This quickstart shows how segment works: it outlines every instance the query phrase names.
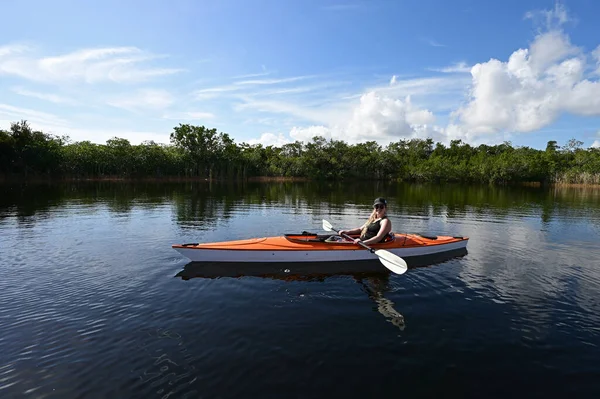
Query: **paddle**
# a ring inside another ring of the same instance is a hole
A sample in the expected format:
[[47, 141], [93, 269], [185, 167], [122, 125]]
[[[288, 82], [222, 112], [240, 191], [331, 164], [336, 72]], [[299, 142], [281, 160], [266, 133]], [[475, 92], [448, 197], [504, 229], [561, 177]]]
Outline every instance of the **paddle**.
[[[399, 274], [405, 273], [407, 269], [407, 265], [405, 261], [400, 257], [388, 251], [381, 249], [374, 249], [361, 242], [357, 243], [362, 246], [371, 252], [378, 256], [379, 259], [384, 266], [393, 272]], [[331, 231], [335, 232], [340, 235], [351, 240], [353, 239], [345, 234], [341, 234], [326, 220], [322, 220], [323, 224], [323, 229], [327, 231]]]

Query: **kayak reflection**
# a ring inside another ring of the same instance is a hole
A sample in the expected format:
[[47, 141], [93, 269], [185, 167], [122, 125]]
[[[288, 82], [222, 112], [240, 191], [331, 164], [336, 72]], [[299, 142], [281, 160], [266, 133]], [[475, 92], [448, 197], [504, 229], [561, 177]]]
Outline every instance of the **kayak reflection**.
[[[186, 280], [197, 278], [207, 279], [253, 277], [266, 278], [287, 281], [324, 281], [328, 278], [339, 276], [351, 276], [357, 283], [361, 284], [368, 296], [377, 306], [376, 310], [395, 326], [403, 330], [405, 326], [405, 317], [395, 309], [392, 301], [383, 295], [390, 290], [389, 280], [392, 273], [382, 265], [377, 259], [362, 261], [338, 261], [319, 263], [293, 262], [267, 263], [225, 262], [190, 262], [174, 276]], [[409, 268], [426, 267], [442, 263], [450, 259], [467, 255], [467, 249], [463, 248], [441, 256], [410, 258], [406, 259]]]
[[[390, 275], [389, 271], [375, 258], [369, 260], [351, 261], [305, 262], [230, 262], [194, 261], [187, 263], [181, 271], [174, 276], [187, 280], [192, 278], [253, 277], [273, 278], [285, 280], [308, 281], [321, 280], [328, 277], [344, 275]], [[438, 254], [405, 258], [408, 268], [425, 267], [439, 264], [451, 259], [464, 256], [468, 253], [466, 247]]]

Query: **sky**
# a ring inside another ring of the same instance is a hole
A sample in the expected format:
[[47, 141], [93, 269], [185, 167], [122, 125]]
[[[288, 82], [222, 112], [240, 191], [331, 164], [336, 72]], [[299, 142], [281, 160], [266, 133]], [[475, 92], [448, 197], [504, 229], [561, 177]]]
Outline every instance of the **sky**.
[[33, 128], [76, 141], [103, 143], [116, 136], [137, 144], [150, 140], [167, 144], [173, 128], [181, 124], [203, 125], [228, 134], [237, 143], [280, 145], [296, 141], [308, 142], [317, 135], [353, 144], [373, 140], [384, 146], [402, 139], [429, 138], [447, 145], [455, 139], [474, 145], [503, 143], [543, 149], [551, 139], [564, 146], [572, 137], [583, 142], [583, 148], [600, 145], [600, 31], [597, 27], [600, 2], [593, 0], [507, 0], [499, 2], [468, 0], [193, 0], [114, 0], [90, 1], [0, 0], [0, 129], [8, 129], [11, 123], [26, 119]]

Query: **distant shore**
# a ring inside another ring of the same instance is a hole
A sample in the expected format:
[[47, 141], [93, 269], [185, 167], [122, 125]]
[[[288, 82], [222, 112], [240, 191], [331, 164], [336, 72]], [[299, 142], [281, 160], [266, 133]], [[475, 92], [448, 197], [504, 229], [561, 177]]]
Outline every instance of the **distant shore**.
[[[91, 177], [64, 177], [32, 176], [25, 178], [22, 176], [6, 176], [0, 175], [0, 184], [34, 184], [47, 183], [45, 184], [88, 182], [96, 182], [155, 183], [203, 182], [222, 183], [249, 182], [258, 182], [262, 183], [277, 182], [312, 182], [321, 181], [325, 183], [332, 180], [320, 180], [301, 177], [261, 176], [255, 176], [242, 179], [213, 179], [197, 177], [180, 177], [176, 176], [154, 177], [131, 177], [113, 176]], [[600, 188], [600, 184], [586, 183], [576, 183], [554, 182], [543, 183], [537, 182], [480, 183], [454, 182], [443, 183], [446, 184], [469, 185], [487, 185], [491, 187], [521, 186], [530, 187], [545, 187]], [[413, 184], [440, 184], [440, 183], [424, 181], [414, 181]], [[383, 179], [382, 182], [392, 182], [396, 180]]]

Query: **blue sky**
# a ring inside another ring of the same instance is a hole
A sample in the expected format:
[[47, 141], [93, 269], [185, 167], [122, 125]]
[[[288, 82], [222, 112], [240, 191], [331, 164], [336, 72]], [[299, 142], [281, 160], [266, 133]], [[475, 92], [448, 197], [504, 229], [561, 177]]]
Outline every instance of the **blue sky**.
[[171, 129], [181, 123], [204, 125], [227, 133], [239, 143], [281, 144], [320, 135], [353, 143], [374, 139], [383, 145], [403, 138], [428, 137], [446, 144], [454, 138], [473, 144], [510, 142], [544, 149], [548, 140], [557, 140], [561, 146], [574, 137], [584, 142], [584, 147], [600, 145], [600, 30], [596, 27], [600, 1], [578, 0], [563, 3], [552, 1], [479, 1], [307, 0], [119, 1], [11, 0], [2, 2], [3, 21], [0, 25], [0, 128], [8, 128], [11, 123], [25, 118], [36, 128], [77, 141], [86, 140], [101, 143], [116, 135], [137, 144], [145, 140], [168, 143]]

